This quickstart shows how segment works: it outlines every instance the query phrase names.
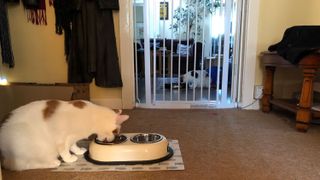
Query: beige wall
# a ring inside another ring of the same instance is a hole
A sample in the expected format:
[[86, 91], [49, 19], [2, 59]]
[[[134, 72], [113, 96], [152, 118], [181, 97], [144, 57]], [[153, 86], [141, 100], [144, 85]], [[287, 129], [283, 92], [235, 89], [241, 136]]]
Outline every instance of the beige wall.
[[[48, 26], [37, 26], [27, 22], [26, 15], [22, 5], [12, 5], [8, 8], [11, 38], [15, 59], [15, 67], [9, 70], [6, 66], [0, 65], [9, 82], [31, 82], [44, 83], [67, 82], [67, 66], [64, 55], [64, 41], [63, 37], [55, 34], [55, 25], [54, 11], [53, 7], [49, 7], [47, 2], [47, 16]], [[121, 107], [121, 88], [115, 88], [109, 89], [96, 87], [94, 84], [91, 84], [91, 98], [98, 101], [98, 103], [104, 104], [112, 106], [114, 104]], [[119, 48], [119, 14], [117, 11], [114, 15], [117, 44]]]
[[[269, 45], [279, 42], [282, 38], [282, 36], [286, 28], [296, 25], [314, 25], [320, 23], [319, 13], [320, 1], [318, 0], [261, 0], [260, 7], [259, 27], [258, 36], [258, 46], [257, 50], [259, 54], [262, 51], [266, 51]], [[289, 80], [296, 78], [301, 79], [301, 70], [292, 70], [284, 69], [280, 69], [276, 72], [275, 89], [275, 95], [277, 96], [286, 97], [290, 96], [293, 91], [299, 91], [300, 81], [294, 80]], [[262, 84], [263, 80], [263, 68], [258, 58], [258, 61], [256, 69], [256, 84]]]
[[[20, 6], [9, 6], [9, 17], [12, 42], [16, 65], [15, 69], [9, 69], [1, 65], [3, 70], [9, 81], [48, 83], [61, 82], [66, 82], [67, 78], [67, 67], [64, 56], [63, 37], [55, 34], [54, 19], [54, 11], [52, 7], [47, 8], [48, 26], [36, 26], [26, 22], [26, 15], [21, 4]], [[265, 51], [269, 45], [273, 44], [281, 40], [283, 33], [286, 28], [294, 25], [315, 24], [319, 24], [320, 20], [318, 10], [320, 6], [320, 1], [316, 0], [261, 0], [260, 7], [259, 21], [258, 42], [257, 52]], [[107, 89], [103, 88], [99, 88], [92, 84], [91, 87], [91, 97], [103, 104], [111, 104], [116, 102], [117, 106], [121, 104], [122, 95], [121, 88]], [[287, 80], [293, 77], [299, 77], [300, 71], [284, 70], [283, 68], [279, 74], [279, 70], [276, 75], [278, 78], [275, 83], [280, 87], [276, 89], [276, 93], [281, 96], [291, 94], [286, 92], [288, 88], [295, 89], [299, 88], [299, 82]], [[263, 80], [263, 67], [257, 58], [258, 63], [255, 70], [256, 74], [256, 84], [262, 84]], [[117, 43], [119, 48], [119, 13], [114, 14]]]

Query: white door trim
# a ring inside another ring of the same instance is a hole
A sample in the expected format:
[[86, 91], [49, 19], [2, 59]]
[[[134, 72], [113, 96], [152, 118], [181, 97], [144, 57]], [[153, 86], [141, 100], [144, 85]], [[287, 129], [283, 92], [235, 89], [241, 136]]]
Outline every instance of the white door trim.
[[133, 23], [132, 0], [122, 0], [118, 2], [120, 7], [119, 15], [119, 19], [120, 41], [120, 56], [121, 64], [120, 62], [121, 70], [121, 74], [123, 83], [122, 92], [122, 109], [131, 109], [135, 107], [135, 103], [134, 74], [134, 64], [133, 41]]
[[247, 0], [246, 6], [247, 4], [246, 11], [247, 9], [246, 18], [246, 24], [244, 33], [245, 39], [244, 46], [243, 62], [241, 86], [241, 92], [240, 107], [244, 107], [252, 103], [254, 103], [244, 109], [259, 109], [259, 102], [254, 100], [253, 95], [254, 87], [255, 83], [256, 67], [256, 63], [258, 55], [257, 52], [258, 28], [259, 22], [260, 0]]

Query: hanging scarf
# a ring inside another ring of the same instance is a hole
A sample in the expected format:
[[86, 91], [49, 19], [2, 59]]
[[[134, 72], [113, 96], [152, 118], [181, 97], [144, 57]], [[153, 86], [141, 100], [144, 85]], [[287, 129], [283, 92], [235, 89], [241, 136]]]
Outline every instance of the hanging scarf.
[[21, 1], [19, 0], [6, 0], [6, 2], [13, 3], [19, 3]]
[[32, 22], [33, 24], [40, 25], [47, 25], [46, 9], [46, 5], [45, 0], [22, 0], [24, 6], [27, 12], [27, 16], [28, 22]]
[[0, 0], [0, 43], [1, 49], [2, 63], [4, 64], [8, 64], [10, 68], [13, 68], [14, 66], [14, 59], [11, 45], [9, 29], [8, 17], [7, 10], [7, 5], [5, 1], [6, 0]]
[[55, 14], [56, 24], [55, 22], [56, 28], [56, 33], [60, 35], [62, 35], [64, 32], [65, 40], [65, 54], [68, 59], [69, 50], [71, 41], [71, 24], [73, 12], [72, 8], [73, 2], [70, 0], [49, 0], [50, 5], [53, 5], [55, 10]]

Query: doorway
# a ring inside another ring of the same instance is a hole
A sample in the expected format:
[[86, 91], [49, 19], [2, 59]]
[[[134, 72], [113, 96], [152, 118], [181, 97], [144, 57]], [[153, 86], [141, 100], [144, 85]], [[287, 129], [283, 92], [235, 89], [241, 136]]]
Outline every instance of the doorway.
[[241, 9], [243, 5], [241, 0], [134, 0], [133, 7], [134, 31], [135, 86], [136, 98], [137, 107], [145, 107], [149, 108], [154, 107], [179, 108], [202, 107], [225, 108], [237, 106], [239, 79], [240, 35]]

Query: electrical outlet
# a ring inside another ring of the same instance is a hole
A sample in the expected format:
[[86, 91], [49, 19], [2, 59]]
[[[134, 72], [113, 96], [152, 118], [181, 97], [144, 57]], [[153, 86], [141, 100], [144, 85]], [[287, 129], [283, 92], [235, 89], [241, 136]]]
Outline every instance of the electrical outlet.
[[255, 85], [254, 90], [254, 99], [261, 99], [263, 94], [263, 86], [261, 85]]

